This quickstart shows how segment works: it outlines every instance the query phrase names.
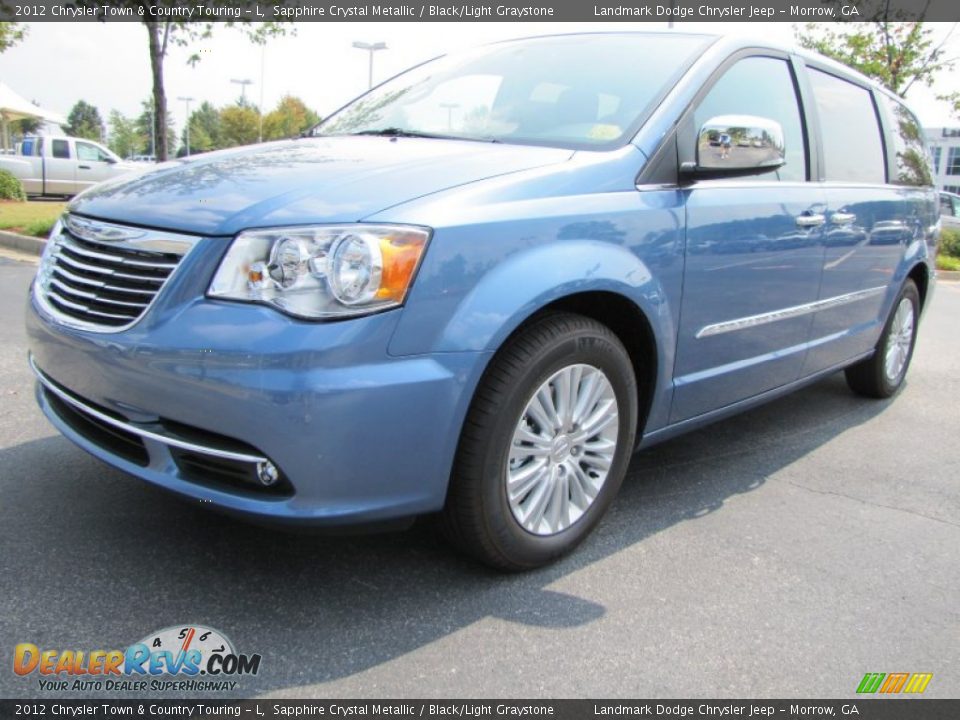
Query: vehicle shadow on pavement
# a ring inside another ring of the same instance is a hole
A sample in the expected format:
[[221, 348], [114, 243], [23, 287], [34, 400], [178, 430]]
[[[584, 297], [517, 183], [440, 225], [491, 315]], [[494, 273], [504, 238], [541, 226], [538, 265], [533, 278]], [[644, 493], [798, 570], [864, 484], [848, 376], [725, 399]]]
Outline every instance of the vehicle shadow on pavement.
[[[778, 471], [846, 431], [883, 412], [887, 404], [853, 397], [839, 374], [774, 403], [643, 452], [634, 458], [622, 491], [606, 519], [576, 552], [550, 567], [526, 574], [502, 575], [457, 556], [436, 537], [429, 522], [402, 533], [354, 537], [300, 535], [256, 527], [194, 506], [99, 463], [59, 436], [30, 442], [0, 452], [2, 467], [32, 467], [33, 475], [6, 484], [0, 540], [10, 550], [0, 558], [3, 606], [20, 610], [0, 616], [0, 634], [6, 646], [27, 641], [51, 648], [122, 648], [163, 627], [195, 622], [221, 630], [242, 652], [263, 654], [261, 674], [242, 679], [236, 695], [296, 693], [301, 688], [353, 675], [404, 655], [490, 616], [531, 626], [565, 628], [591, 623], [606, 613], [602, 605], [545, 587], [677, 524], [722, 511], [729, 499], [759, 488]], [[21, 697], [39, 693], [35, 681], [0, 672], [0, 695]], [[13, 615], [30, 618], [28, 626], [12, 624]]]

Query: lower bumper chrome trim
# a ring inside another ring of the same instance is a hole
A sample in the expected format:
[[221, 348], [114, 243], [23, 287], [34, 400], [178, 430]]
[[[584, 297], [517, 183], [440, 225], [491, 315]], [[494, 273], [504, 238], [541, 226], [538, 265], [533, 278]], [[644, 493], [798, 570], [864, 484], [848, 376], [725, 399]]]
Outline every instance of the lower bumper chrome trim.
[[82, 412], [104, 423], [138, 436], [177, 448], [224, 459], [257, 464], [268, 462], [266, 457], [197, 444], [144, 428], [136, 424], [117, 419], [90, 406], [62, 389], [40, 370], [31, 355], [28, 359], [31, 368], [44, 388], [61, 400]]

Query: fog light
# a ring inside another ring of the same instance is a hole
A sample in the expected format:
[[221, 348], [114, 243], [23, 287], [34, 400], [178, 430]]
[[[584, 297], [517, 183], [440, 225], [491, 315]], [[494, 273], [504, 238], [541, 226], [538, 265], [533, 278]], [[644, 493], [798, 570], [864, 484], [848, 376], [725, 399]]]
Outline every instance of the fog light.
[[278, 482], [280, 478], [280, 474], [278, 469], [271, 461], [265, 460], [257, 463], [256, 469], [258, 478], [262, 485], [267, 486], [271, 486]]

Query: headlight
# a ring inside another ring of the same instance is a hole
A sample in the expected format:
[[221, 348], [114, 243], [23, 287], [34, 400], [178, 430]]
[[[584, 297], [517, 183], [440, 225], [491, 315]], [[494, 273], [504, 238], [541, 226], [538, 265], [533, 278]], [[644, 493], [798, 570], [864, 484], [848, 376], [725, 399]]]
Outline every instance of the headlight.
[[413, 227], [354, 224], [345, 226], [316, 226], [247, 231], [237, 236], [220, 265], [208, 291], [210, 297], [237, 300], [271, 305], [291, 315], [307, 318], [333, 318], [363, 314], [396, 306], [403, 303], [430, 236], [429, 230]]
[[56, 252], [63, 226], [63, 220], [61, 216], [56, 222], [51, 230], [40, 258], [34, 289], [36, 291], [41, 288], [46, 290], [52, 277], [54, 263], [53, 258]]

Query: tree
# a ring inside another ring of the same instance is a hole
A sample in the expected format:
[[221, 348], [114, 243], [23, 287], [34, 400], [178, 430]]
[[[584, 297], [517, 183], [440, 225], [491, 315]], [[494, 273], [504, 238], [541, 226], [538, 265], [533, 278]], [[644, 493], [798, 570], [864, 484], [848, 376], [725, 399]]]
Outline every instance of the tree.
[[934, 41], [933, 31], [925, 22], [889, 22], [889, 9], [884, 5], [881, 12], [875, 13], [872, 22], [841, 23], [837, 24], [811, 23], [802, 28], [795, 28], [796, 38], [801, 45], [846, 64], [873, 78], [898, 95], [904, 96], [917, 84], [931, 86], [940, 74], [953, 68], [955, 58], [946, 57], [945, 45], [953, 29], [938, 43]]
[[136, 120], [126, 117], [118, 111], [112, 110], [109, 117], [109, 129], [108, 144], [110, 148], [121, 157], [126, 158], [132, 155], [142, 154], [147, 143], [143, 134], [138, 130]]
[[39, 118], [21, 118], [10, 123], [11, 130], [15, 133], [23, 136], [36, 134], [40, 130], [44, 123], [43, 119]]
[[15, 22], [0, 22], [0, 54], [19, 42], [25, 37], [27, 30], [25, 26], [21, 23]]
[[[180, 9], [180, 0], [114, 0], [110, 6], [129, 10], [133, 16], [140, 18], [147, 32], [152, 84], [154, 135], [156, 139], [156, 155], [158, 160], [167, 160], [172, 144], [163, 130], [168, 127], [168, 111], [163, 72], [163, 65], [171, 45], [186, 47], [197, 41], [211, 38], [216, 28], [229, 27], [240, 28], [253, 43], [263, 45], [270, 38], [286, 34], [287, 30], [283, 23], [271, 22], [254, 22], [247, 20], [208, 22], [184, 20], [155, 20], [157, 10]], [[102, 5], [102, 0], [76, 0], [74, 5], [87, 8]], [[192, 53], [187, 62], [192, 65], [200, 60], [199, 53]], [[214, 3], [208, 6], [212, 9], [220, 3]], [[279, 0], [278, 4], [283, 5], [286, 0]]]
[[137, 131], [143, 138], [143, 154], [155, 155], [158, 161], [161, 157], [156, 153], [156, 149], [161, 143], [164, 139], [168, 148], [176, 145], [176, 133], [170, 117], [166, 116], [166, 133], [161, 133], [161, 137], [155, 137], [155, 116], [153, 109], [152, 97], [142, 102], [142, 112], [134, 121]]
[[[220, 114], [216, 108], [208, 101], [204, 101], [197, 109], [192, 112], [189, 119], [190, 147], [191, 153], [205, 152], [222, 148], [222, 126]], [[186, 148], [186, 130], [181, 135], [181, 144]]]
[[257, 141], [259, 132], [259, 114], [255, 106], [247, 104], [239, 104], [223, 108], [220, 113], [222, 147], [231, 147], [250, 144]]
[[319, 116], [313, 111], [309, 109], [301, 99], [291, 95], [285, 95], [279, 102], [276, 108], [263, 117], [263, 139], [268, 140], [273, 140], [294, 137], [319, 122]]
[[68, 135], [100, 141], [104, 133], [104, 124], [97, 108], [80, 99], [72, 108], [67, 119], [67, 125], [65, 129]]

